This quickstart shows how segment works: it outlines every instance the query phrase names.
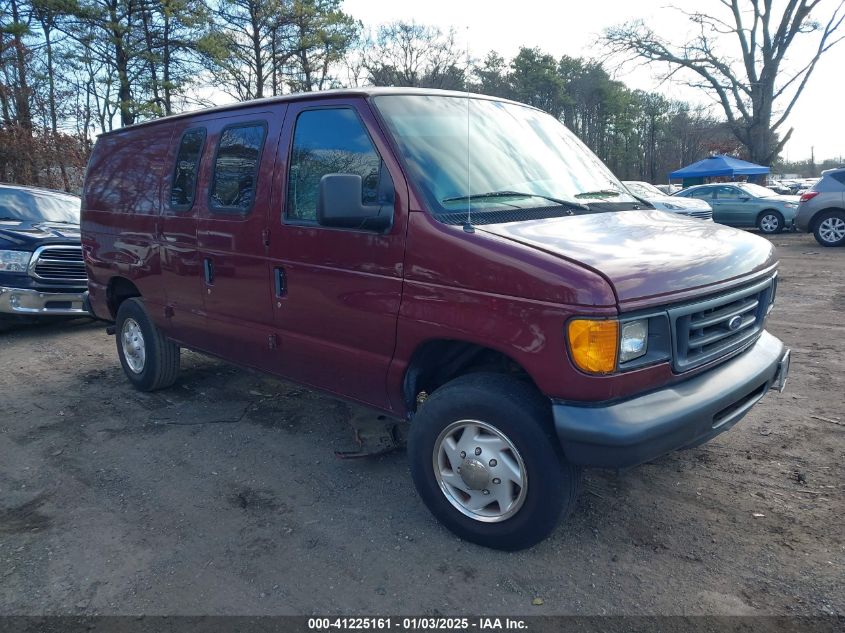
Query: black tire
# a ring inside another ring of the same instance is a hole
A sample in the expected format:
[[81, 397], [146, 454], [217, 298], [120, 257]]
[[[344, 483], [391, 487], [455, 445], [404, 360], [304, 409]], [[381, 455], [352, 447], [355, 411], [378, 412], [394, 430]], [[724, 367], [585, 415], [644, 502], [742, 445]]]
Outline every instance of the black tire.
[[[580, 469], [565, 460], [553, 429], [550, 403], [530, 385], [505, 375], [485, 372], [461, 376], [434, 391], [421, 406], [411, 425], [408, 441], [408, 451], [413, 481], [423, 501], [436, 518], [461, 538], [491, 548], [513, 551], [530, 547], [547, 537], [554, 529], [562, 515], [571, 511], [576, 499], [580, 480]], [[451, 425], [459, 420], [477, 420], [494, 427], [514, 445], [522, 459], [528, 477], [524, 500], [515, 514], [497, 522], [484, 522], [467, 515], [455, 507], [440, 486], [434, 472], [434, 452], [438, 437]]]
[[779, 233], [783, 231], [785, 227], [785, 220], [783, 216], [779, 211], [773, 210], [765, 210], [758, 215], [757, 222], [757, 227], [762, 233], [771, 235]]
[[[140, 298], [130, 298], [121, 303], [117, 313], [115, 335], [118, 355], [125, 374], [134, 387], [141, 391], [154, 391], [171, 386], [177, 379], [180, 366], [180, 347], [166, 338], [163, 334], [151, 321]], [[124, 348], [124, 327], [130, 319], [139, 326], [144, 350], [144, 360], [140, 363], [135, 358], [128, 360]], [[140, 364], [140, 372], [132, 367], [133, 362], [136, 367]]]
[[827, 223], [835, 222], [837, 227], [841, 226], [839, 222], [845, 223], [845, 211], [833, 210], [820, 213], [813, 223], [813, 233], [818, 243], [823, 246], [828, 247], [835, 247], [845, 245], [845, 236], [839, 239], [835, 239], [828, 241], [825, 238], [827, 232], [823, 230], [823, 225], [827, 226]]

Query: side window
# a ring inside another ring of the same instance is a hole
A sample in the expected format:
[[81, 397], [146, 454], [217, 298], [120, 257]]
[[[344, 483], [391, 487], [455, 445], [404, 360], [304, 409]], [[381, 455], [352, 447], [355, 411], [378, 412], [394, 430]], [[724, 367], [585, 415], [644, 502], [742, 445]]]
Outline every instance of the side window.
[[363, 187], [362, 203], [372, 205], [388, 202], [393, 193], [392, 183], [384, 182], [389, 176], [382, 166], [382, 162], [357, 114], [350, 108], [306, 110], [298, 116], [294, 133], [288, 177], [287, 206], [286, 216], [289, 220], [311, 222], [316, 221], [316, 209], [320, 179], [327, 174], [336, 173], [361, 175]]
[[720, 186], [716, 188], [716, 197], [719, 199], [727, 199], [738, 198], [740, 195], [740, 191], [734, 187], [726, 186]]
[[840, 184], [845, 185], [845, 172], [836, 172], [838, 173], [834, 173], [830, 174], [831, 177], [840, 183]]
[[209, 204], [211, 211], [231, 211], [246, 213], [251, 210], [255, 197], [261, 154], [267, 129], [265, 123], [249, 123], [225, 128], [221, 134], [214, 163]]
[[195, 197], [198, 170], [206, 137], [206, 128], [196, 128], [186, 131], [182, 136], [177, 155], [170, 195], [170, 207], [179, 210], [186, 210], [192, 207]]
[[709, 199], [713, 197], [713, 190], [709, 188], [702, 188], [700, 189], [696, 189], [689, 193], [688, 196], [703, 199]]

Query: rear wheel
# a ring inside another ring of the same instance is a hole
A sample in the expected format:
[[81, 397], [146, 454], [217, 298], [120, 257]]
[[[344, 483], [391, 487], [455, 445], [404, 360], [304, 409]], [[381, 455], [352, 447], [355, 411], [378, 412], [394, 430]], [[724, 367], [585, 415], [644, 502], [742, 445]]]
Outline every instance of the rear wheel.
[[757, 225], [760, 231], [766, 234], [774, 234], [779, 233], [784, 229], [785, 223], [783, 216], [780, 212], [773, 210], [762, 211], [758, 218]]
[[140, 391], [153, 391], [171, 386], [177, 378], [180, 364], [180, 348], [168, 339], [163, 334], [151, 321], [145, 310], [141, 298], [130, 298], [121, 303], [117, 313], [115, 334], [118, 354], [121, 364], [128, 379]]
[[828, 247], [840, 246], [845, 244], [845, 212], [835, 210], [822, 213], [816, 221], [814, 231], [814, 235], [819, 244]]
[[581, 471], [564, 459], [552, 428], [550, 404], [529, 385], [503, 374], [474, 373], [453, 380], [435, 391], [422, 405], [411, 426], [408, 443], [411, 472], [417, 490], [430, 511], [447, 527], [462, 538], [495, 549], [516, 550], [532, 546], [550, 534], [561, 515], [573, 508]]

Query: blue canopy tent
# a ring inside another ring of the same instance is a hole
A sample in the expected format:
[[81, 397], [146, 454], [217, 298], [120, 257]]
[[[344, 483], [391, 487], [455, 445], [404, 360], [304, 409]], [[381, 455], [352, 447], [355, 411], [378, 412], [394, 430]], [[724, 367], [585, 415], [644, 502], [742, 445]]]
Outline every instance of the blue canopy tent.
[[770, 168], [752, 163], [733, 157], [725, 155], [715, 155], [704, 159], [668, 174], [670, 180], [683, 180], [683, 186], [685, 187], [703, 183], [705, 178], [716, 177], [728, 177], [732, 179], [738, 176], [760, 176], [770, 173]]

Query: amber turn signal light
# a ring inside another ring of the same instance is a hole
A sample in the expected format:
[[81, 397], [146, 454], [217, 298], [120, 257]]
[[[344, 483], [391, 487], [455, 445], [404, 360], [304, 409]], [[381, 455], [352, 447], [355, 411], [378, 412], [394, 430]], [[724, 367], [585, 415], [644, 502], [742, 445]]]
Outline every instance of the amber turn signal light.
[[607, 320], [573, 319], [568, 326], [568, 340], [572, 359], [578, 368], [585, 372], [597, 374], [605, 374], [613, 372], [616, 368], [619, 345], [619, 325], [617, 320]]

